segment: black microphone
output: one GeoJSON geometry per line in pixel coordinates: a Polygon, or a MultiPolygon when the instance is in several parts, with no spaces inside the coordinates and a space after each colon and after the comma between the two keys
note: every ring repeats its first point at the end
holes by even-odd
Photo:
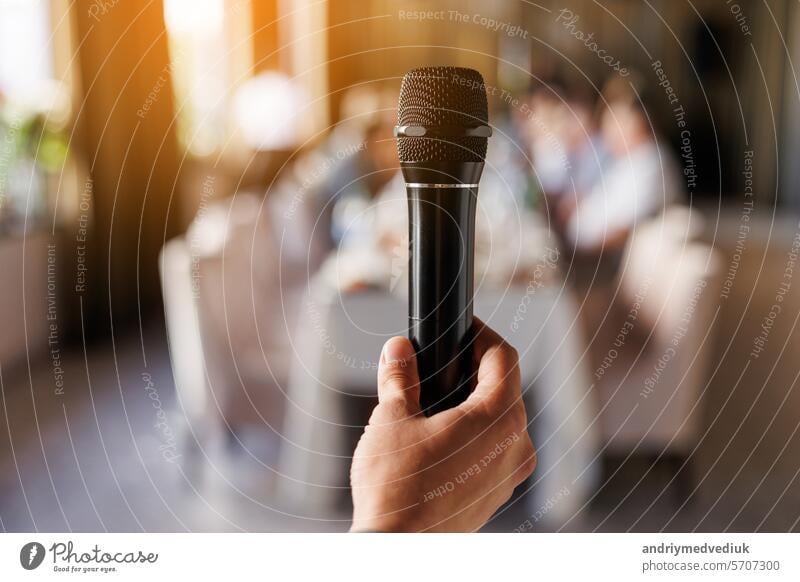
{"type": "Polygon", "coordinates": [[[427,416],[457,405],[465,400],[473,388],[472,340],[475,220],[478,188],[490,134],[486,91],[482,75],[475,70],[457,67],[427,67],[412,70],[404,76],[399,96],[397,135],[399,157],[408,197],[410,261],[409,294],[409,337],[415,347],[421,383],[421,406],[427,416]]]}

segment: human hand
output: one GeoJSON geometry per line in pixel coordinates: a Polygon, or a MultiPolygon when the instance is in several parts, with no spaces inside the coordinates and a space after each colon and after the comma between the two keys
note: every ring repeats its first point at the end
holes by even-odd
{"type": "Polygon", "coordinates": [[[476,319],[479,331],[473,345],[478,368],[477,384],[473,393],[460,405],[427,418],[421,413],[419,380],[414,348],[407,338],[393,337],[384,346],[378,369],[378,403],[357,446],[351,468],[351,480],[354,510],[352,531],[473,531],[479,529],[511,495],[514,489],[532,473],[536,464],[536,454],[527,432],[527,419],[521,396],[521,385],[517,353],[494,332],[476,319]]]}

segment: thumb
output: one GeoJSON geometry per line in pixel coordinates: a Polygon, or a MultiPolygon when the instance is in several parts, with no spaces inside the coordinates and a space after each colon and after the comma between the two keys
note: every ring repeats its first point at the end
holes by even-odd
{"type": "Polygon", "coordinates": [[[378,369],[378,397],[380,405],[392,401],[399,401],[404,405],[408,414],[413,415],[421,411],[419,402],[420,394],[420,386],[415,349],[407,338],[398,336],[388,340],[383,348],[378,369]]]}

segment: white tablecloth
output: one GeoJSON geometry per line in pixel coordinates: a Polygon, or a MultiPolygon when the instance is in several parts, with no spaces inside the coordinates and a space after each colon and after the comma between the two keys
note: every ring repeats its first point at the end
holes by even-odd
{"type": "MultiPolygon", "coordinates": [[[[393,335],[406,335],[407,303],[385,292],[372,292],[338,295],[320,285],[311,287],[302,304],[298,329],[293,341],[294,358],[288,389],[288,407],[279,466],[279,495],[309,516],[332,507],[348,487],[347,476],[352,454],[344,425],[350,421],[346,408],[354,397],[375,396],[377,360],[384,341],[393,335]]],[[[478,291],[475,300],[475,312],[519,351],[524,393],[539,461],[531,483],[533,493],[527,497],[526,517],[548,528],[558,528],[578,512],[595,489],[598,446],[595,403],[588,378],[585,353],[573,300],[562,286],[548,285],[540,287],[513,286],[506,290],[478,291]]]]}

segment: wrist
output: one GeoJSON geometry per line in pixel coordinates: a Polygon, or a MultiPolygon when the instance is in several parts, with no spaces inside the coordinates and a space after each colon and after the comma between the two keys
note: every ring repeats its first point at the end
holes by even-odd
{"type": "Polygon", "coordinates": [[[417,520],[410,509],[391,512],[375,512],[365,516],[360,516],[358,512],[354,512],[353,522],[350,529],[350,533],[390,533],[413,532],[421,529],[416,526],[417,520]]]}

